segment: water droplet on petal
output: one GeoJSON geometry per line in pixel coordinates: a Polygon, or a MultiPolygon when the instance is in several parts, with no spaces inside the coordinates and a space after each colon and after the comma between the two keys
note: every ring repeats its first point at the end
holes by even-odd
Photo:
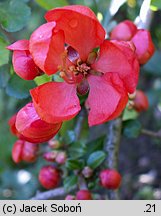
{"type": "Polygon", "coordinates": [[[71,19],[69,23],[70,27],[75,28],[78,26],[78,20],[76,19],[72,19],[72,21],[71,19]]]}

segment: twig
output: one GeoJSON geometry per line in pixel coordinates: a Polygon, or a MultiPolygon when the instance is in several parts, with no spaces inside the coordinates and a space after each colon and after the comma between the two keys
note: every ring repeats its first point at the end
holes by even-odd
{"type": "Polygon", "coordinates": [[[78,140],[80,137],[83,125],[83,123],[85,119],[85,114],[86,114],[84,109],[83,107],[78,117],[78,120],[77,120],[74,132],[75,132],[75,140],[78,140]]]}
{"type": "MultiPolygon", "coordinates": [[[[119,148],[121,137],[122,121],[122,117],[120,117],[115,120],[114,120],[109,123],[109,127],[107,135],[107,138],[104,147],[104,149],[107,153],[108,154],[106,159],[105,164],[108,168],[113,169],[117,169],[118,167],[118,156],[119,148]]],[[[109,191],[109,199],[110,199],[114,200],[119,199],[119,195],[118,191],[109,191]]]]}
{"type": "Polygon", "coordinates": [[[45,191],[47,192],[37,192],[37,193],[33,198],[32,196],[31,200],[46,200],[54,198],[62,197],[66,195],[67,194],[63,187],[61,187],[56,189],[45,191]]]}
{"type": "Polygon", "coordinates": [[[142,129],[141,132],[144,136],[145,135],[155,138],[161,139],[161,131],[155,132],[145,129],[142,129]]]}

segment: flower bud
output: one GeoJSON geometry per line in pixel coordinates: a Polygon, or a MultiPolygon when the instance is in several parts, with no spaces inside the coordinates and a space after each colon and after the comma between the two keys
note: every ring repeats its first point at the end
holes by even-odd
{"type": "Polygon", "coordinates": [[[42,167],[39,173],[39,180],[42,186],[47,189],[51,189],[57,187],[60,181],[60,174],[58,170],[52,166],[49,165],[47,166],[42,167]]]}
{"type": "Polygon", "coordinates": [[[53,151],[51,152],[47,152],[43,154],[43,158],[47,161],[52,162],[54,162],[56,157],[58,153],[57,151],[53,151]]]}
{"type": "Polygon", "coordinates": [[[37,66],[32,58],[32,57],[29,51],[29,41],[27,40],[19,40],[7,47],[9,50],[13,51],[13,55],[12,59],[14,70],[18,76],[19,76],[23,79],[28,80],[32,80],[37,76],[38,76],[42,74],[42,72],[37,66]]]}
{"type": "Polygon", "coordinates": [[[55,161],[59,164],[64,164],[66,162],[67,158],[67,156],[65,152],[58,152],[58,155],[57,153],[55,161]]]}
{"type": "Polygon", "coordinates": [[[136,25],[132,22],[128,20],[127,20],[118,24],[112,31],[110,35],[110,38],[115,40],[124,41],[129,41],[133,43],[136,49],[135,50],[136,55],[138,60],[140,64],[144,64],[151,58],[154,53],[155,49],[151,36],[150,32],[146,30],[142,29],[137,29],[136,25]]]}
{"type": "Polygon", "coordinates": [[[37,157],[37,153],[39,149],[39,146],[33,143],[28,142],[23,140],[17,140],[14,144],[12,151],[12,158],[15,163],[18,163],[22,161],[30,162],[34,162],[35,161],[37,157]]]}
{"type": "Polygon", "coordinates": [[[133,106],[135,110],[139,112],[144,111],[146,111],[148,109],[149,105],[148,99],[146,95],[145,95],[143,91],[139,90],[136,91],[136,96],[133,102],[134,102],[134,105],[133,106]]]}
{"type": "Polygon", "coordinates": [[[134,36],[131,41],[133,42],[136,48],[136,54],[140,64],[144,64],[151,58],[154,53],[155,49],[151,36],[150,32],[146,30],[141,29],[139,30],[138,30],[136,34],[134,36]]]}
{"type": "Polygon", "coordinates": [[[34,162],[37,158],[37,154],[39,149],[39,145],[35,144],[36,143],[32,143],[25,141],[24,142],[22,152],[22,160],[28,162],[34,162]]]}
{"type": "Polygon", "coordinates": [[[29,103],[21,109],[18,113],[16,119],[16,128],[21,135],[23,135],[25,140],[34,143],[41,143],[50,140],[59,130],[62,124],[63,123],[51,124],[46,122],[40,119],[33,105],[33,103],[29,103]]]}
{"type": "Polygon", "coordinates": [[[18,132],[15,125],[16,119],[17,114],[15,114],[9,119],[8,124],[9,124],[11,133],[16,136],[18,135],[18,132]]]}
{"type": "Polygon", "coordinates": [[[24,141],[22,140],[17,140],[14,144],[12,150],[12,158],[15,163],[18,163],[22,161],[22,153],[23,145],[24,141]]]}
{"type": "Polygon", "coordinates": [[[75,200],[75,196],[71,195],[67,195],[65,198],[65,200],[75,200]]]}
{"type": "Polygon", "coordinates": [[[61,147],[61,143],[57,140],[52,139],[48,141],[48,143],[49,147],[53,149],[57,149],[61,147]]]}
{"type": "Polygon", "coordinates": [[[93,175],[93,171],[90,167],[86,166],[85,168],[84,166],[84,170],[83,168],[82,173],[85,178],[89,178],[93,175]]]}
{"type": "Polygon", "coordinates": [[[130,20],[126,20],[122,22],[117,25],[112,31],[110,35],[110,38],[115,40],[119,40],[126,41],[131,40],[131,39],[136,32],[137,32],[137,28],[135,24],[131,21],[130,20]]]}
{"type": "Polygon", "coordinates": [[[76,196],[76,200],[92,200],[92,196],[91,193],[87,190],[81,190],[77,192],[76,196]]]}
{"type": "Polygon", "coordinates": [[[101,171],[100,175],[100,179],[101,185],[105,188],[109,189],[113,189],[113,190],[118,188],[120,185],[121,181],[121,177],[120,174],[115,170],[107,169],[102,171],[101,171]]]}

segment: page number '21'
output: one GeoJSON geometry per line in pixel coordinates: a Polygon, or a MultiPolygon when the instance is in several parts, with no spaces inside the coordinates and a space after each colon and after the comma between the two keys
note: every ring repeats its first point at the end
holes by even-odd
{"type": "Polygon", "coordinates": [[[145,208],[144,212],[155,212],[156,211],[155,204],[146,204],[146,210],[145,208]]]}

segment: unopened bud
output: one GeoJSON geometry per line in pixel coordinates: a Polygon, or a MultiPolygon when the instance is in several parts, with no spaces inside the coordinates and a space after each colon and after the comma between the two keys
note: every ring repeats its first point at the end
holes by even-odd
{"type": "Polygon", "coordinates": [[[85,168],[84,166],[84,170],[83,168],[82,173],[85,178],[89,178],[93,175],[93,171],[90,167],[86,166],[85,168]]]}
{"type": "Polygon", "coordinates": [[[65,200],[75,200],[75,196],[71,195],[67,195],[65,198],[65,200]]]}
{"type": "Polygon", "coordinates": [[[43,158],[47,161],[54,162],[56,157],[58,153],[57,151],[53,151],[51,152],[47,152],[43,154],[43,158]]]}
{"type": "Polygon", "coordinates": [[[58,152],[58,154],[56,156],[55,161],[59,164],[64,164],[66,162],[67,156],[65,152],[58,152]]]}
{"type": "Polygon", "coordinates": [[[48,143],[49,147],[53,149],[57,149],[60,148],[61,144],[58,140],[57,140],[52,139],[48,141],[48,143]]]}

